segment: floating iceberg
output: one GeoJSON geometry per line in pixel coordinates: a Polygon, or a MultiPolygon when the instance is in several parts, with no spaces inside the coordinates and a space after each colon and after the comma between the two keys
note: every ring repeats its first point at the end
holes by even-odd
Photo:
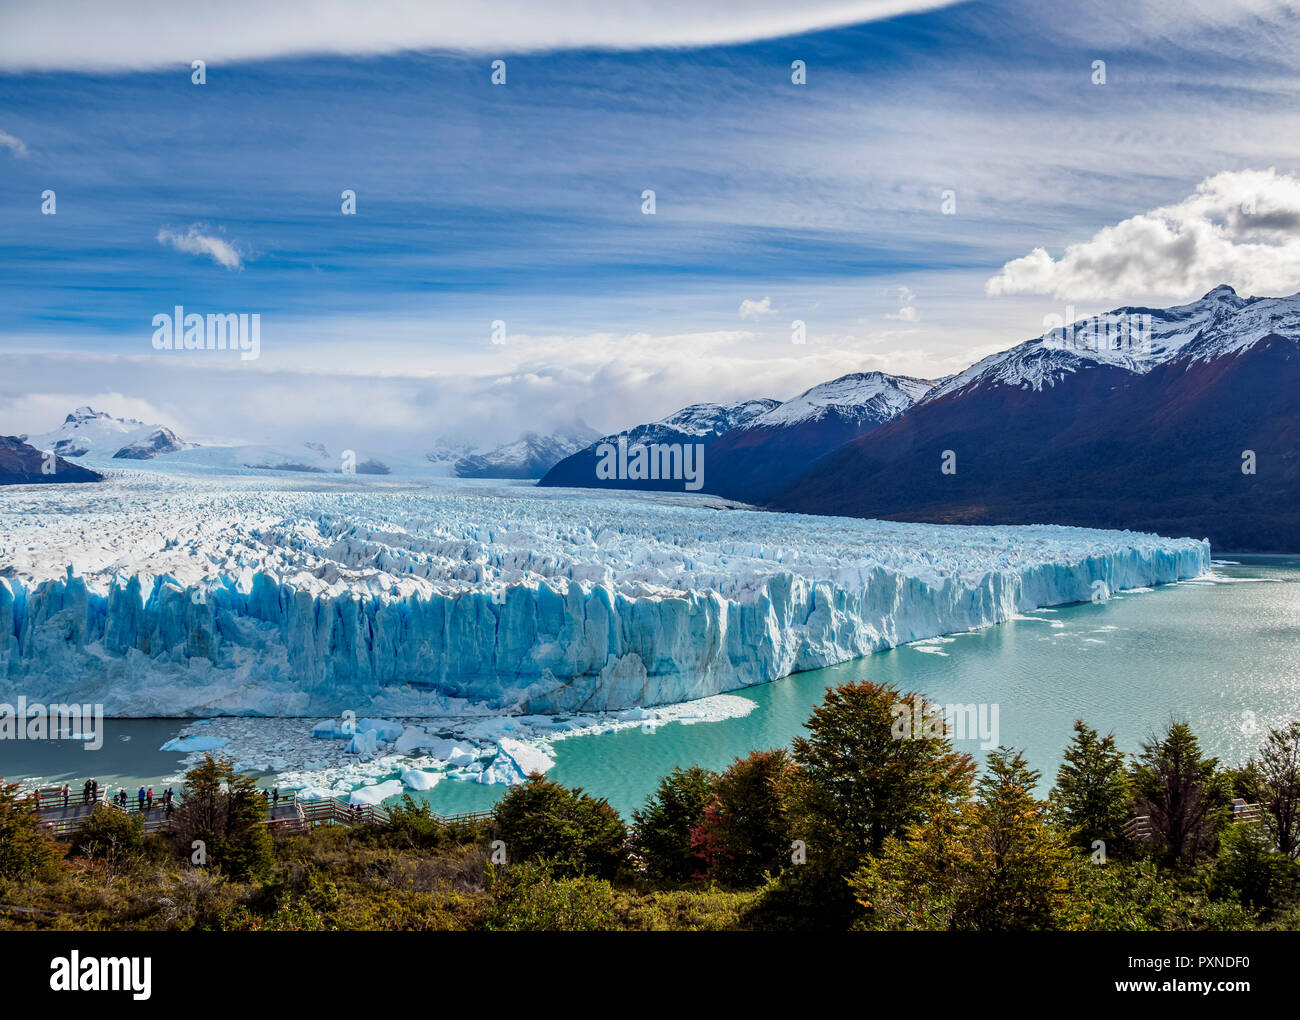
{"type": "Polygon", "coordinates": [[[205,752],[224,747],[230,742],[224,738],[199,735],[191,735],[170,739],[160,749],[161,751],[174,752],[205,752]]]}
{"type": "Polygon", "coordinates": [[[363,786],[351,792],[348,802],[353,805],[374,806],[381,804],[384,800],[401,794],[405,788],[400,780],[389,780],[384,782],[363,786]]]}
{"type": "MultiPolygon", "coordinates": [[[[899,644],[992,625],[1039,607],[1089,600],[1097,595],[1196,577],[1210,569],[1208,543],[1143,534],[1048,526],[996,527],[934,526],[729,509],[706,497],[505,488],[442,488],[370,479],[195,478],[139,470],[120,472],[100,485],[14,490],[0,509],[0,694],[101,703],[112,716],[336,715],[350,709],[407,717],[520,712],[540,714],[607,711],[688,701],[851,659],[899,644]]],[[[365,719],[380,742],[401,739],[402,727],[365,719]]]]}
{"type": "Polygon", "coordinates": [[[345,750],[352,754],[364,754],[377,752],[380,742],[378,731],[372,730],[358,730],[351,738],[345,750]]]}
{"type": "Polygon", "coordinates": [[[414,769],[404,769],[400,777],[401,785],[406,788],[419,791],[426,791],[432,789],[444,777],[445,773],[439,772],[432,772],[414,769]]]}

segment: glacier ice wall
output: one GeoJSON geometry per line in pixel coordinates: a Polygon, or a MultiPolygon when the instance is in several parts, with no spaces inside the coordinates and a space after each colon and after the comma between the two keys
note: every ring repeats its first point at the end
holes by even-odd
{"type": "Polygon", "coordinates": [[[450,715],[467,708],[563,713],[664,704],[728,691],[858,657],[904,642],[996,624],[1024,611],[1196,576],[1210,569],[1205,542],[1072,528],[930,526],[727,510],[707,501],[634,495],[592,498],[558,490],[414,487],[358,482],[183,481],[144,472],[126,472],[95,494],[30,494],[0,510],[0,689],[32,699],[97,701],[112,715],[320,714],[379,706],[412,714],[450,715]]]}

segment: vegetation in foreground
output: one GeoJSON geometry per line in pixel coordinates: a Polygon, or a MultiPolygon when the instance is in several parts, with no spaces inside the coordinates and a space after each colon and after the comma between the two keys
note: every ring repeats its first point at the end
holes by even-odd
{"type": "Polygon", "coordinates": [[[536,776],[507,792],[487,821],[450,824],[408,796],[383,825],[323,826],[295,835],[274,835],[262,824],[263,800],[229,760],[208,758],[190,773],[170,831],[145,835],[137,818],[107,808],[96,811],[67,844],[50,839],[15,784],[0,784],[0,927],[24,929],[387,930],[1221,930],[1300,929],[1300,722],[1272,730],[1254,758],[1235,770],[1203,755],[1189,726],[1174,721],[1129,760],[1116,743],[1079,721],[1047,800],[1036,798],[1039,776],[1014,748],[993,750],[978,775],[974,759],[954,749],[941,724],[899,738],[897,705],[932,709],[921,696],[868,682],[831,689],[791,749],[755,751],[718,774],[696,767],[673,770],[627,824],[606,801],[536,776]],[[1233,821],[1234,801],[1260,804],[1257,818],[1233,821]]]}

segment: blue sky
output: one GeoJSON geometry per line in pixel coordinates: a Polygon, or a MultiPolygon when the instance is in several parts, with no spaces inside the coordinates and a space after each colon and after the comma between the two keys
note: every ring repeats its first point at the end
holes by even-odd
{"type": "MultiPolygon", "coordinates": [[[[494,49],[492,24],[468,25],[462,47],[400,51],[376,37],[371,54],[298,54],[287,31],[279,53],[242,59],[241,38],[208,64],[206,85],[191,85],[189,59],[204,57],[204,35],[158,67],[155,47],[131,48],[150,20],[81,52],[0,51],[0,350],[9,370],[0,386],[0,431],[44,431],[80,402],[165,422],[199,437],[368,439],[380,445],[462,434],[498,439],[580,415],[598,429],[620,428],[697,400],[791,395],[825,378],[868,367],[936,377],[1041,332],[1043,316],[1139,302],[1169,304],[1216,276],[1246,287],[1299,289],[1289,221],[1267,238],[1270,272],[1253,271],[1246,233],[1176,266],[1139,265],[1098,234],[1134,216],[1177,205],[1183,217],[1223,218],[1185,204],[1205,179],[1277,168],[1270,180],[1224,177],[1224,203],[1258,190],[1289,217],[1292,175],[1300,171],[1296,14],[1276,4],[1138,3],[1118,21],[1108,5],[976,1],[789,36],[765,22],[735,27],[742,41],[705,45],[664,48],[606,48],[619,26],[596,25],[600,47],[556,48],[546,29],[516,24],[509,48],[494,49]],[[153,352],[151,318],[179,303],[194,311],[261,313],[263,357],[252,363],[153,352]],[[357,216],[339,214],[343,188],[356,190],[357,216]],[[491,60],[506,60],[507,85],[490,84],[491,60]],[[792,320],[807,322],[808,344],[790,344],[792,320]],[[507,322],[507,344],[489,343],[491,321],[507,322]],[[57,192],[57,215],[40,214],[43,190],[57,192]],[[1048,262],[1005,269],[1042,246],[1048,262]],[[807,62],[807,85],[790,83],[794,59],[807,62]],[[641,214],[643,189],[656,191],[656,215],[641,214]],[[956,215],[940,211],[945,189],[956,192],[956,215]],[[1093,84],[1093,60],[1106,61],[1106,84],[1093,84]],[[209,253],[170,241],[205,238],[209,253]],[[1093,243],[1069,263],[1066,247],[1093,243]]],[[[0,17],[22,37],[42,9],[19,3],[0,17]]]]}

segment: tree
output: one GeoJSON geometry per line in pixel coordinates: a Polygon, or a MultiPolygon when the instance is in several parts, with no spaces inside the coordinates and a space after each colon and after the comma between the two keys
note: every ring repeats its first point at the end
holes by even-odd
{"type": "Polygon", "coordinates": [[[21,797],[19,783],[7,783],[0,779],[0,878],[25,880],[36,876],[53,864],[60,855],[58,848],[50,836],[32,800],[21,797]]]}
{"type": "Polygon", "coordinates": [[[1063,828],[1071,831],[1074,842],[1085,848],[1090,848],[1095,840],[1102,840],[1110,851],[1122,840],[1122,830],[1131,813],[1133,792],[1124,754],[1117,748],[1113,733],[1102,737],[1080,719],[1075,721],[1073,738],[1064,753],[1062,763],[1057,773],[1056,784],[1049,796],[1054,815],[1063,828]]]}
{"type": "Polygon", "coordinates": [[[1040,775],[1028,767],[1021,753],[1003,747],[990,754],[973,802],[945,807],[933,817],[913,827],[905,838],[889,837],[879,858],[868,861],[853,878],[852,887],[868,911],[866,926],[885,929],[922,928],[975,931],[1054,930],[1067,924],[1068,889],[1073,861],[1064,836],[1047,823],[1046,806],[1033,796],[1040,775]]]}
{"type": "Polygon", "coordinates": [[[512,864],[544,863],[556,877],[591,875],[611,878],[627,860],[627,832],[622,819],[604,798],[595,799],[578,788],[569,789],[534,772],[522,785],[513,786],[497,804],[493,812],[497,837],[505,843],[507,858],[512,864]]]}
{"type": "MultiPolygon", "coordinates": [[[[893,686],[862,682],[831,689],[808,721],[809,736],[794,739],[793,756],[798,768],[794,791],[810,851],[844,862],[843,874],[849,874],[862,856],[877,854],[888,837],[902,834],[908,826],[921,822],[943,803],[968,797],[974,766],[969,755],[953,751],[946,730],[895,725],[900,720],[933,719],[934,707],[916,692],[901,694],[893,686]]],[[[792,836],[800,837],[797,826],[792,836]]]]}
{"type": "Polygon", "coordinates": [[[1199,858],[1215,853],[1219,833],[1226,821],[1226,811],[1230,797],[1225,778],[1218,772],[1218,759],[1202,757],[1197,739],[1186,723],[1172,722],[1162,738],[1153,737],[1143,746],[1133,774],[1138,813],[1149,816],[1155,848],[1167,864],[1187,867],[1199,858]]]}
{"type": "Polygon", "coordinates": [[[713,798],[713,786],[717,778],[716,774],[697,765],[686,768],[678,767],[662,778],[655,792],[647,799],[642,809],[633,810],[633,842],[649,876],[659,881],[677,883],[690,880],[702,867],[692,848],[692,832],[700,823],[713,798]]]}
{"type": "Polygon", "coordinates": [[[1300,722],[1293,721],[1286,726],[1271,728],[1259,755],[1248,762],[1245,772],[1250,799],[1260,803],[1264,827],[1278,849],[1293,860],[1300,856],[1300,722]]]}
{"type": "Polygon", "coordinates": [[[781,785],[791,766],[790,755],[782,749],[755,752],[736,760],[714,783],[712,801],[699,824],[692,830],[692,844],[711,877],[731,886],[753,887],[762,883],[766,872],[776,873],[789,858],[791,841],[788,820],[781,794],[781,785]]]}
{"type": "Polygon", "coordinates": [[[179,853],[194,861],[194,842],[201,842],[204,865],[215,865],[229,876],[239,880],[266,877],[273,862],[272,840],[263,822],[266,816],[265,798],[258,792],[254,780],[236,771],[233,759],[226,757],[214,759],[209,753],[201,763],[187,773],[179,805],[174,810],[171,827],[172,839],[179,853]]]}
{"type": "Polygon", "coordinates": [[[778,785],[789,819],[789,836],[799,854],[763,892],[751,915],[755,925],[840,930],[850,925],[861,910],[847,882],[867,858],[879,852],[885,840],[935,816],[949,804],[969,798],[973,763],[969,755],[954,752],[938,709],[916,693],[901,693],[893,686],[860,681],[829,690],[806,724],[810,735],[793,741],[793,764],[778,785]]]}

